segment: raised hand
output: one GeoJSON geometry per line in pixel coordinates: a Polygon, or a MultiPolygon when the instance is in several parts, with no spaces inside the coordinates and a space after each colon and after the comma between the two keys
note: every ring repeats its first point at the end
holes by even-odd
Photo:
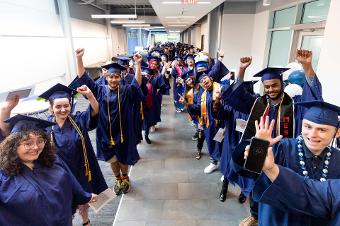
{"type": "Polygon", "coordinates": [[[133,57],[133,58],[135,62],[140,64],[141,63],[143,59],[140,53],[138,51],[133,57]]]}
{"type": "Polygon", "coordinates": [[[272,145],[276,143],[282,139],[282,135],[280,135],[274,138],[272,138],[272,132],[275,124],[275,120],[272,120],[270,124],[269,122],[269,118],[267,115],[264,120],[264,117],[261,117],[260,122],[259,124],[257,120],[255,122],[256,133],[255,137],[262,139],[267,140],[271,143],[269,144],[272,145]]]}
{"type": "Polygon", "coordinates": [[[178,101],[182,104],[186,103],[185,102],[185,99],[182,95],[178,94],[179,98],[180,97],[178,101]]]}
{"type": "Polygon", "coordinates": [[[223,58],[224,56],[224,51],[219,49],[217,52],[218,53],[218,57],[219,57],[223,58]]]}
{"type": "Polygon", "coordinates": [[[88,96],[92,95],[92,91],[85,85],[83,85],[77,88],[77,92],[87,97],[90,97],[88,96]]]}
{"type": "Polygon", "coordinates": [[[15,95],[17,96],[12,97],[6,101],[6,102],[3,107],[3,109],[9,111],[9,112],[14,109],[17,105],[19,101],[19,96],[15,95]]]}
{"type": "Polygon", "coordinates": [[[252,57],[243,57],[241,58],[240,59],[240,68],[242,69],[246,69],[252,62],[252,57]]]}
{"type": "Polygon", "coordinates": [[[74,52],[76,53],[76,57],[78,58],[82,58],[84,54],[84,50],[85,52],[84,48],[79,48],[74,52]]]}
{"type": "Polygon", "coordinates": [[[296,51],[296,60],[303,65],[310,64],[312,63],[312,51],[300,49],[296,51]]]}

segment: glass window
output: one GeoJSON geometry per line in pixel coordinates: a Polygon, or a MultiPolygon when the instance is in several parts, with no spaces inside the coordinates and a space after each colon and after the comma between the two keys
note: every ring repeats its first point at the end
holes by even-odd
{"type": "Polygon", "coordinates": [[[293,25],[295,23],[296,11],[296,6],[288,8],[281,10],[275,11],[274,15],[273,28],[285,27],[293,25]]]}
{"type": "Polygon", "coordinates": [[[330,4],[330,0],[316,0],[318,1],[314,1],[307,3],[305,3],[304,6],[303,14],[301,23],[306,23],[322,21],[326,20],[328,13],[330,4]]]}
{"type": "Polygon", "coordinates": [[[302,38],[302,39],[301,49],[307,49],[312,51],[313,53],[313,57],[312,64],[315,71],[317,70],[318,60],[319,62],[319,57],[322,47],[323,40],[323,36],[315,35],[304,35],[302,38]]]}
{"type": "Polygon", "coordinates": [[[292,32],[288,30],[289,31],[273,31],[272,33],[270,49],[269,57],[268,66],[273,67],[283,67],[283,66],[287,65],[289,57],[289,52],[291,40],[291,36],[292,32]]]}

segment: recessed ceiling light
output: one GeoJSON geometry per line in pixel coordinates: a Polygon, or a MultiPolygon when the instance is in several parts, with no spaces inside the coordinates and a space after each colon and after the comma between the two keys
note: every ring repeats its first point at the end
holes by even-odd
{"type": "Polygon", "coordinates": [[[181,1],[162,1],[162,4],[181,4],[181,1]]]}
{"type": "Polygon", "coordinates": [[[111,20],[111,24],[123,24],[138,23],[145,23],[145,20],[111,20]]]}
{"type": "Polygon", "coordinates": [[[132,18],[136,19],[137,17],[137,15],[135,14],[93,14],[90,16],[94,19],[99,19],[112,18],[110,19],[116,18],[125,19],[132,18]]]}
{"type": "Polygon", "coordinates": [[[173,30],[169,31],[169,33],[180,33],[180,31],[179,30],[173,31],[171,31],[173,30]]]}
{"type": "Polygon", "coordinates": [[[126,27],[149,27],[152,25],[148,24],[124,24],[121,26],[126,27]]]}

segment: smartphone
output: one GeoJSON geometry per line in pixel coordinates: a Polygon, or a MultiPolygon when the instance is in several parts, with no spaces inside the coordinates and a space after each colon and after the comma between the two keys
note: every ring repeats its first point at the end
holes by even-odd
{"type": "Polygon", "coordinates": [[[251,140],[249,153],[243,167],[247,170],[255,173],[260,174],[262,170],[265,160],[267,153],[268,148],[270,144],[270,142],[269,141],[253,137],[251,140]]]}

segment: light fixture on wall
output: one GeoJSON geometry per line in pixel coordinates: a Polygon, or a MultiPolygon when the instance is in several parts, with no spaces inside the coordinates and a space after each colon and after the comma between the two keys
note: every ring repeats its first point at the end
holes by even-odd
{"type": "Polygon", "coordinates": [[[263,6],[267,6],[271,5],[271,0],[263,0],[263,6]]]}

